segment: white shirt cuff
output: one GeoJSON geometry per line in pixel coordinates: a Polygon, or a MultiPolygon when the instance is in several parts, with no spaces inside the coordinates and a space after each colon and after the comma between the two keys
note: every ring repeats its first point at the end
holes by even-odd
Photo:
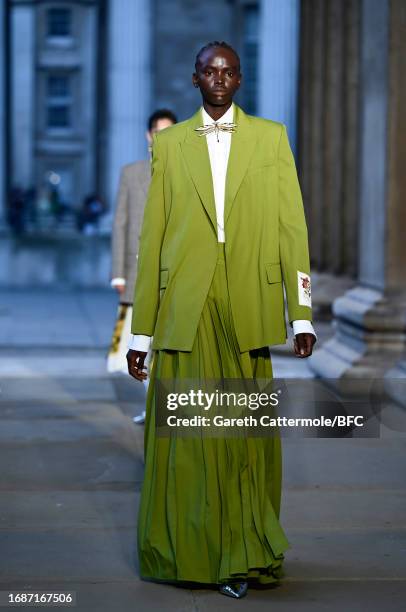
{"type": "Polygon", "coordinates": [[[313,326],[311,322],[307,320],[296,320],[292,321],[294,335],[296,335],[300,333],[309,333],[313,334],[316,338],[317,340],[317,336],[314,330],[313,326]]]}
{"type": "Polygon", "coordinates": [[[131,334],[127,346],[128,349],[135,350],[143,352],[148,352],[150,346],[151,340],[151,336],[136,334],[131,334]]]}
{"type": "Polygon", "coordinates": [[[111,280],[111,287],[119,286],[121,285],[125,285],[126,283],[126,282],[125,278],[120,277],[116,277],[111,280]]]}

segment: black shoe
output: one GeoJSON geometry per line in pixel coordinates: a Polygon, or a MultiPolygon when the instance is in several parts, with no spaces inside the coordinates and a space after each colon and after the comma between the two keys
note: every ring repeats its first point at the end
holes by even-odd
{"type": "Polygon", "coordinates": [[[220,593],[237,599],[242,598],[247,594],[248,586],[248,582],[242,582],[238,583],[226,583],[220,586],[219,589],[220,593]]]}

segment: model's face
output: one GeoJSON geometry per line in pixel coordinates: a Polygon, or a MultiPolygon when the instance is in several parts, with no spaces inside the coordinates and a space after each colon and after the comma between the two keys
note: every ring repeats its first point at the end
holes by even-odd
{"type": "Polygon", "coordinates": [[[240,86],[242,76],[240,70],[238,63],[238,59],[232,51],[226,48],[219,47],[215,47],[207,50],[203,53],[197,66],[196,71],[193,75],[192,80],[194,85],[199,87],[203,98],[208,104],[215,106],[224,106],[231,103],[234,95],[240,86]]]}
{"type": "Polygon", "coordinates": [[[151,130],[147,131],[147,139],[149,144],[153,143],[152,142],[153,136],[155,133],[173,125],[173,121],[171,119],[167,118],[162,118],[157,120],[151,129],[151,130]]]}

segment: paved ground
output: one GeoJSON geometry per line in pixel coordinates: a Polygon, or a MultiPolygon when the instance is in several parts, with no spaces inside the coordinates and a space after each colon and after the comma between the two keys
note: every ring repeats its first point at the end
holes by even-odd
{"type": "MultiPolygon", "coordinates": [[[[381,439],[284,439],[284,478],[282,522],[292,546],[286,554],[285,579],[277,588],[250,591],[246,599],[238,603],[207,589],[183,589],[140,581],[137,572],[136,543],[136,513],[143,472],[143,429],[132,424],[131,417],[143,408],[143,387],[128,377],[105,375],[105,353],[114,316],[114,296],[106,293],[58,294],[51,302],[44,292],[4,294],[0,314],[0,551],[0,590],[77,591],[77,611],[219,611],[240,608],[245,610],[320,611],[403,610],[406,597],[406,516],[405,435],[382,428],[381,439]]],[[[274,363],[275,375],[310,376],[306,363],[275,352],[274,363]]],[[[326,326],[319,326],[320,342],[331,333],[326,326]]]]}

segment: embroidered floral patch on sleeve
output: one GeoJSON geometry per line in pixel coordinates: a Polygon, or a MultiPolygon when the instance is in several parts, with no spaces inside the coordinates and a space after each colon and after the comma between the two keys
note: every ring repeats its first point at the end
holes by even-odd
{"type": "Polygon", "coordinates": [[[303,305],[306,306],[311,307],[311,281],[310,276],[305,273],[299,271],[297,272],[298,278],[298,287],[299,305],[303,305]]]}

